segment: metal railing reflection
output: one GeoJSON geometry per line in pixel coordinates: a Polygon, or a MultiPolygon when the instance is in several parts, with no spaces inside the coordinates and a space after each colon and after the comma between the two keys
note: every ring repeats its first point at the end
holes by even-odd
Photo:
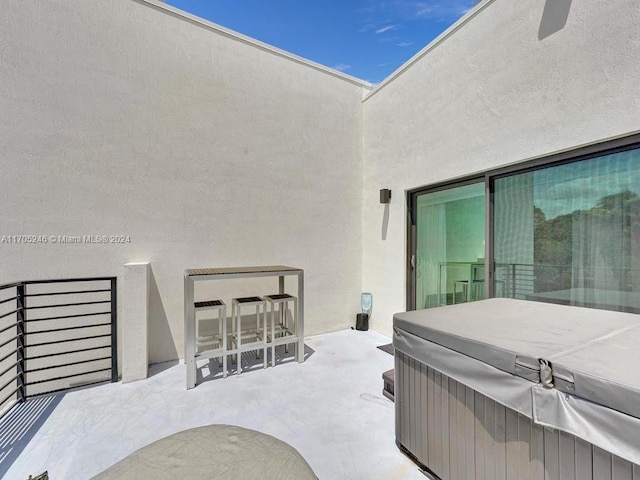
{"type": "Polygon", "coordinates": [[[612,310],[640,313],[640,269],[623,267],[608,267],[507,263],[495,263],[495,296],[531,300],[612,310]]]}

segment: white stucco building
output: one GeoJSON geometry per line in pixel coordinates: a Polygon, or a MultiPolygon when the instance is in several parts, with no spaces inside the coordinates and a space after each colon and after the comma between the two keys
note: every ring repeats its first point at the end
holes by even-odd
{"type": "MultiPolygon", "coordinates": [[[[127,262],[149,262],[149,363],[182,357],[183,338],[182,274],[186,267],[292,264],[305,270],[305,322],[307,335],[349,328],[359,310],[360,291],[374,293],[371,328],[390,336],[392,313],[412,307],[411,232],[406,199],[421,189],[475,179],[492,188],[495,174],[505,167],[532,166],[531,160],[563,160],[609,153],[612,148],[632,151],[640,131],[640,10],[634,0],[570,2],[485,0],[377,87],[281,51],[152,0],[102,0],[99,7],[83,0],[4,1],[0,18],[0,178],[2,235],[124,235],[131,241],[123,244],[3,244],[0,249],[0,283],[21,279],[116,275],[123,279],[127,262]],[[390,188],[394,194],[388,207],[378,203],[380,188],[390,188]]],[[[243,283],[218,293],[253,293],[254,283],[243,283]]],[[[119,323],[125,330],[133,312],[120,304],[119,323]]],[[[494,255],[489,222],[486,235],[487,261],[494,255]]]]}

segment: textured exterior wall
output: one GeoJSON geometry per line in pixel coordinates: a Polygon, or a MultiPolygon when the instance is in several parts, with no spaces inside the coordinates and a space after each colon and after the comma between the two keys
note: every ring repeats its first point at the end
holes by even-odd
{"type": "MultiPolygon", "coordinates": [[[[305,268],[307,334],[344,328],[352,324],[362,290],[375,294],[371,327],[390,336],[392,312],[405,310],[406,210],[403,191],[640,130],[638,83],[640,76],[640,11],[632,0],[612,3],[485,0],[469,15],[361,103],[363,84],[244,40],[142,0],[104,0],[97,6],[80,0],[8,0],[0,18],[0,198],[2,202],[0,235],[129,235],[130,244],[0,244],[0,282],[30,278],[123,275],[123,263],[150,261],[149,356],[152,363],[182,356],[182,273],[186,267],[285,264],[305,268]],[[379,205],[378,189],[391,188],[394,193],[390,206],[379,205]]],[[[235,282],[195,292],[201,298],[271,293],[277,287],[269,282],[235,282]]]]}
{"type": "Polygon", "coordinates": [[[364,101],[363,272],[363,289],[374,293],[375,304],[371,327],[390,336],[393,312],[406,310],[405,298],[406,206],[402,191],[456,178],[614,137],[637,132],[640,128],[640,98],[637,93],[640,79],[640,10],[634,0],[617,0],[613,3],[527,0],[515,2],[495,0],[482,3],[439,41],[426,48],[422,56],[399,74],[386,81],[364,101]],[[379,188],[391,188],[394,195],[387,214],[378,201],[379,188]]]}
{"type": "MultiPolygon", "coordinates": [[[[130,244],[0,244],[0,281],[123,274],[127,262],[151,262],[149,361],[156,362],[181,357],[183,340],[183,272],[185,268],[285,264],[306,269],[306,334],[347,328],[358,308],[361,283],[361,114],[362,84],[217,31],[139,0],[103,0],[98,3],[81,0],[9,0],[3,3],[0,19],[0,188],[1,210],[0,235],[129,235],[130,244]]],[[[219,284],[211,295],[230,301],[231,296],[274,293],[278,282],[219,284]]]]}

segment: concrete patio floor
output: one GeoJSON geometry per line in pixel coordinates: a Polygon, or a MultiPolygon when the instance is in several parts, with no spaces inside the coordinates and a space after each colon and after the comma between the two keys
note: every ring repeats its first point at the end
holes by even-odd
{"type": "Polygon", "coordinates": [[[377,333],[347,330],[306,338],[308,360],[303,365],[291,361],[266,369],[258,368],[226,379],[216,378],[204,381],[188,392],[185,388],[185,366],[174,362],[152,366],[149,379],[128,384],[114,383],[47,398],[33,400],[20,406],[20,416],[11,412],[0,421],[0,474],[3,478],[21,480],[48,470],[51,480],[87,480],[136,450],[158,439],[185,429],[212,424],[232,424],[269,434],[288,443],[301,453],[320,479],[423,479],[428,478],[395,447],[394,426],[394,404],[382,396],[382,373],[393,367],[393,357],[374,347],[390,342],[388,338],[377,333]]]}

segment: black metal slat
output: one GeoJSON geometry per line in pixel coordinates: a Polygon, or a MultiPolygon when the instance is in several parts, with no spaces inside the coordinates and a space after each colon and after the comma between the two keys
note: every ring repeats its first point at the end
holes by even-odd
{"type": "Polygon", "coordinates": [[[0,304],[6,303],[8,302],[17,300],[18,297],[10,297],[12,298],[8,298],[4,300],[2,300],[1,299],[0,304]]]}
{"type": "Polygon", "coordinates": [[[80,302],[64,304],[41,305],[29,307],[29,310],[40,309],[56,308],[60,307],[64,307],[81,306],[86,305],[99,304],[110,303],[110,300],[101,300],[103,301],[98,301],[80,302]]]}
{"type": "MultiPolygon", "coordinates": [[[[76,330],[86,328],[96,327],[109,326],[111,325],[110,321],[109,323],[91,324],[87,325],[83,325],[71,327],[66,327],[54,329],[41,330],[35,331],[31,331],[30,334],[32,335],[58,332],[63,331],[76,330]]],[[[72,338],[68,340],[73,340],[72,338]]]]}
{"type": "MultiPolygon", "coordinates": [[[[20,338],[19,335],[17,335],[13,337],[1,344],[0,343],[0,348],[1,348],[10,343],[16,341],[20,338]]],[[[15,324],[13,327],[15,328],[15,324]]]]}
{"type": "MultiPolygon", "coordinates": [[[[52,369],[76,365],[84,363],[88,363],[97,361],[110,360],[112,356],[107,356],[103,357],[97,358],[92,358],[92,359],[73,362],[66,363],[62,364],[54,365],[27,370],[27,373],[35,372],[52,369]]],[[[107,347],[102,347],[105,348],[107,347]]]]}
{"type": "MultiPolygon", "coordinates": [[[[77,341],[94,339],[107,337],[111,337],[111,334],[104,334],[102,335],[90,336],[84,337],[72,338],[47,342],[43,342],[34,344],[30,344],[24,345],[26,349],[34,347],[46,346],[56,344],[65,343],[73,341],[77,341]]],[[[28,358],[33,358],[32,356],[28,358]]]]}
{"type": "Polygon", "coordinates": [[[111,369],[111,382],[117,382],[118,380],[117,349],[117,277],[112,277],[110,282],[111,298],[111,356],[112,360],[111,369]]]}
{"type": "Polygon", "coordinates": [[[4,333],[6,331],[16,327],[16,324],[14,323],[0,330],[0,334],[4,333]]]}
{"type": "Polygon", "coordinates": [[[13,377],[1,387],[0,386],[0,391],[2,391],[11,384],[11,383],[16,381],[20,375],[18,374],[17,374],[13,377]]]}
{"type": "Polygon", "coordinates": [[[98,293],[109,292],[111,289],[97,289],[93,290],[89,290],[67,291],[58,292],[42,293],[31,294],[25,295],[28,297],[34,297],[49,296],[60,295],[77,294],[94,293],[98,293]]]}
{"type": "Polygon", "coordinates": [[[16,356],[18,364],[17,368],[18,374],[17,385],[18,383],[18,400],[23,403],[26,398],[26,379],[25,366],[26,360],[25,343],[27,331],[26,325],[27,315],[26,313],[27,301],[25,297],[26,291],[26,286],[22,284],[17,286],[16,291],[17,296],[16,305],[18,311],[16,321],[16,332],[18,337],[17,344],[17,349],[16,356]]]}
{"type": "Polygon", "coordinates": [[[0,314],[0,319],[4,318],[10,315],[19,313],[21,311],[18,309],[15,310],[1,315],[0,314]]]}
{"type": "Polygon", "coordinates": [[[63,352],[33,356],[30,356],[28,359],[33,360],[57,356],[70,354],[77,353],[94,350],[97,350],[111,347],[111,345],[103,345],[105,346],[91,347],[82,349],[70,350],[63,352]]]}
{"type": "Polygon", "coordinates": [[[18,282],[16,285],[21,284],[40,284],[63,283],[77,283],[99,281],[109,281],[114,277],[87,277],[83,278],[58,279],[40,280],[30,280],[22,282],[18,282]]]}
{"type": "Polygon", "coordinates": [[[4,290],[4,289],[17,287],[23,283],[24,282],[14,282],[12,283],[0,285],[0,290],[4,290]]]}
{"type": "Polygon", "coordinates": [[[18,352],[18,348],[17,348],[10,352],[0,359],[0,363],[2,362],[11,356],[17,353],[18,352]]]}
{"type": "Polygon", "coordinates": [[[18,362],[15,362],[7,367],[4,371],[0,373],[0,377],[2,376],[13,368],[15,368],[18,366],[18,362]]]}
{"type": "Polygon", "coordinates": [[[79,373],[56,377],[38,381],[32,382],[28,382],[26,385],[27,387],[39,384],[62,380],[79,376],[102,372],[106,371],[110,371],[111,369],[109,366],[108,368],[93,370],[79,373]]]}
{"type": "Polygon", "coordinates": [[[44,317],[40,318],[30,319],[29,322],[43,321],[63,319],[72,318],[77,318],[90,316],[103,315],[110,315],[111,313],[109,310],[104,312],[100,312],[81,314],[70,315],[50,317],[44,317]]]}

